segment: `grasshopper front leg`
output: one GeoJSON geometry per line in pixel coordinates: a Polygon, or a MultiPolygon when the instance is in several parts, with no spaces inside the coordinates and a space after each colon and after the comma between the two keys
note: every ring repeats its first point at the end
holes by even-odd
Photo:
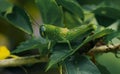
{"type": "Polygon", "coordinates": [[[51,41],[49,41],[48,44],[48,51],[51,47],[51,41]]]}

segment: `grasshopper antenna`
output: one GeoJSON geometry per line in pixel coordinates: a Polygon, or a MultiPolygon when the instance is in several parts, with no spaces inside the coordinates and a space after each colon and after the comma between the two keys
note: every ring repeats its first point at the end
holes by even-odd
{"type": "Polygon", "coordinates": [[[39,24],[32,16],[28,11],[26,8],[25,10],[28,14],[29,17],[31,17],[29,18],[33,20],[33,24],[34,23],[38,25],[39,25],[39,24]]]}
{"type": "Polygon", "coordinates": [[[32,24],[35,24],[31,26],[33,27],[33,32],[35,33],[33,33],[35,37],[42,37],[40,31],[39,32],[39,27],[42,25],[38,23],[29,12],[25,7],[24,10],[27,14],[32,24]]]}
{"type": "Polygon", "coordinates": [[[31,21],[37,25],[40,25],[33,17],[26,8],[23,7],[24,10],[27,14],[30,19],[31,20],[33,20],[31,21]]]}

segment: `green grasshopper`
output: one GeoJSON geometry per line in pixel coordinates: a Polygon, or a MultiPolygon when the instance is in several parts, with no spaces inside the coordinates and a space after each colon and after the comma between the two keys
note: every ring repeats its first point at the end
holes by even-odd
{"type": "Polygon", "coordinates": [[[76,27],[72,29],[64,28],[52,25],[47,24],[43,24],[45,25],[40,26],[40,32],[42,37],[45,37],[52,41],[60,43],[68,43],[70,49],[72,49],[70,42],[75,41],[80,38],[84,36],[85,34],[92,33],[90,32],[96,29],[96,26],[93,24],[86,25],[82,25],[78,27],[76,27]]]}

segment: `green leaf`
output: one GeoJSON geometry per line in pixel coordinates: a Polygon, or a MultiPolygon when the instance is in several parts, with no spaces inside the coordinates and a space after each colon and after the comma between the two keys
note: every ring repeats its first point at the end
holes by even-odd
{"type": "Polygon", "coordinates": [[[94,10],[93,9],[93,13],[95,13],[97,15],[101,15],[114,19],[120,19],[120,13],[119,15],[120,11],[120,10],[114,7],[109,6],[109,4],[103,3],[97,6],[99,7],[94,10]]]}
{"type": "Polygon", "coordinates": [[[66,61],[65,64],[65,70],[66,70],[65,74],[101,74],[97,67],[96,68],[96,64],[95,66],[91,61],[91,60],[84,56],[78,56],[77,58],[73,58],[66,61]]]}
{"type": "Polygon", "coordinates": [[[54,25],[63,26],[63,15],[62,8],[59,6],[57,4],[55,0],[36,0],[37,5],[41,13],[42,17],[43,20],[45,24],[53,24],[54,25]]]}
{"type": "Polygon", "coordinates": [[[112,29],[106,28],[104,28],[98,31],[97,30],[94,32],[96,33],[87,38],[94,39],[92,40],[103,37],[112,33],[113,32],[115,31],[112,29]]]}
{"type": "Polygon", "coordinates": [[[111,29],[107,29],[107,28],[99,32],[97,32],[94,34],[85,39],[83,43],[86,43],[92,40],[96,40],[95,39],[103,37],[112,33],[114,31],[111,29]]]}
{"type": "Polygon", "coordinates": [[[115,7],[105,3],[103,3],[99,5],[98,6],[94,11],[93,9],[93,13],[94,13],[99,24],[105,26],[106,27],[110,25],[116,21],[118,19],[120,19],[120,13],[119,15],[120,11],[120,10],[116,8],[115,7]]]}
{"type": "Polygon", "coordinates": [[[59,50],[53,51],[52,56],[51,54],[50,58],[46,71],[48,70],[54,65],[60,62],[60,61],[64,61],[64,60],[67,56],[69,54],[69,50],[64,49],[66,50],[61,49],[59,50]]]}
{"type": "Polygon", "coordinates": [[[112,39],[116,38],[120,38],[120,32],[118,31],[116,31],[106,36],[105,37],[104,41],[107,43],[111,41],[112,39]]]}
{"type": "Polygon", "coordinates": [[[83,20],[84,20],[84,16],[83,11],[80,5],[74,0],[56,0],[58,4],[59,4],[69,11],[71,13],[76,16],[77,16],[83,20]]]}
{"type": "Polygon", "coordinates": [[[10,2],[7,1],[9,0],[0,0],[0,12],[4,12],[9,8],[13,6],[10,2]]]}
{"type": "Polygon", "coordinates": [[[105,27],[107,27],[114,23],[116,20],[117,19],[113,19],[102,15],[95,15],[95,19],[96,18],[98,23],[100,24],[98,25],[101,25],[105,27]]]}
{"type": "Polygon", "coordinates": [[[44,42],[41,38],[37,39],[33,38],[32,39],[26,40],[26,41],[21,43],[18,47],[16,47],[18,48],[11,52],[14,53],[18,53],[30,50],[38,48],[40,48],[40,50],[47,50],[48,43],[45,39],[44,42]]]}
{"type": "Polygon", "coordinates": [[[79,20],[79,18],[75,16],[73,16],[73,14],[68,13],[70,12],[66,12],[64,13],[64,17],[65,27],[66,27],[70,29],[74,28],[75,27],[79,26],[83,23],[79,20]]]}
{"type": "Polygon", "coordinates": [[[12,8],[12,12],[8,14],[6,14],[6,15],[8,19],[8,20],[12,22],[14,26],[25,32],[25,33],[32,34],[32,28],[30,20],[25,12],[22,8],[15,6],[12,8]]]}

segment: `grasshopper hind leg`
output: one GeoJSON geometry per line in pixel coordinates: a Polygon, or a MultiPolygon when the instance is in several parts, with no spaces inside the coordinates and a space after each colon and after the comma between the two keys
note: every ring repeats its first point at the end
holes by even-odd
{"type": "Polygon", "coordinates": [[[70,50],[73,50],[72,46],[69,40],[64,40],[66,41],[59,41],[59,43],[67,43],[70,50]]]}

